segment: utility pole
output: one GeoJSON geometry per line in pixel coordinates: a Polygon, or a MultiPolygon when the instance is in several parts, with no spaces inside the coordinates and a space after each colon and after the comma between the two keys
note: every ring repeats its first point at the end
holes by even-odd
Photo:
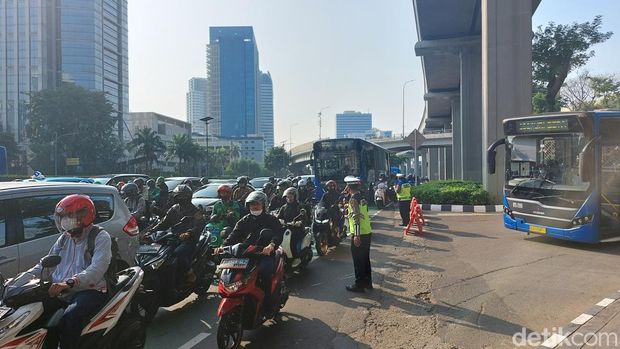
{"type": "Polygon", "coordinates": [[[414,80],[409,80],[405,82],[404,83],[402,89],[402,137],[404,138],[406,137],[405,132],[405,88],[407,84],[416,81],[414,80]]]}
{"type": "Polygon", "coordinates": [[[208,129],[209,121],[213,120],[215,118],[209,117],[204,117],[206,118],[201,118],[200,121],[204,121],[205,123],[205,133],[206,153],[206,162],[205,177],[209,178],[209,157],[208,138],[208,129]]]}
{"type": "Polygon", "coordinates": [[[323,139],[322,138],[321,136],[322,124],[322,112],[328,108],[329,108],[329,106],[325,106],[327,107],[323,107],[318,113],[319,123],[319,140],[323,139]]]}

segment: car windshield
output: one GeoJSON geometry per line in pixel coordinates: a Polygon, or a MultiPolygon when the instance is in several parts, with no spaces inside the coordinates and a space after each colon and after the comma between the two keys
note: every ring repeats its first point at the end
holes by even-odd
{"type": "Polygon", "coordinates": [[[178,186],[178,185],[182,183],[182,180],[166,180],[165,183],[170,191],[171,191],[178,186]]]}
{"type": "Polygon", "coordinates": [[[269,182],[269,178],[256,178],[249,181],[250,185],[255,188],[262,188],[265,183],[269,182]]]}
{"type": "Polygon", "coordinates": [[[506,183],[510,186],[535,190],[539,188],[578,191],[586,191],[590,183],[582,181],[579,175],[579,154],[587,142],[583,133],[567,134],[514,136],[507,137],[506,173],[506,183]]]}
{"type": "Polygon", "coordinates": [[[206,187],[205,188],[198,191],[193,194],[193,198],[216,198],[218,197],[217,190],[219,186],[220,185],[210,185],[206,187]]]}

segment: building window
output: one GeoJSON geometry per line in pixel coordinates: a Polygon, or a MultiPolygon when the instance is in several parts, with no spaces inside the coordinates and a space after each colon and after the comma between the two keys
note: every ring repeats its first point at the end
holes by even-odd
{"type": "Polygon", "coordinates": [[[166,125],[162,123],[159,123],[158,126],[158,133],[164,135],[166,135],[166,125]]]}

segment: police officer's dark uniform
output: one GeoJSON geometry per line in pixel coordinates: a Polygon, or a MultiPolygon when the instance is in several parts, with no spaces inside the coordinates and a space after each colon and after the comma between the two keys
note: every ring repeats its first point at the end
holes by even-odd
{"type": "Polygon", "coordinates": [[[373,289],[372,280],[370,258],[369,254],[371,241],[371,227],[367,201],[363,197],[360,191],[361,182],[359,178],[349,176],[344,179],[350,191],[351,195],[347,205],[349,228],[349,233],[352,237],[351,250],[355,273],[355,283],[346,287],[347,290],[353,292],[364,292],[365,289],[373,289]],[[358,243],[355,242],[359,239],[358,243]]]}

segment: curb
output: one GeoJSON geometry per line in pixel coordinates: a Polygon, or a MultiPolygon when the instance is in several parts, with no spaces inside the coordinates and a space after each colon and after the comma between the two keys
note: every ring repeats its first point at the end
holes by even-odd
{"type": "Polygon", "coordinates": [[[503,205],[467,205],[433,204],[421,204],[422,210],[425,211],[430,211],[453,212],[464,212],[487,213],[492,213],[503,212],[503,205]]]}
{"type": "Polygon", "coordinates": [[[569,324],[561,328],[564,333],[555,333],[553,334],[541,344],[539,348],[545,348],[552,349],[558,347],[565,339],[569,337],[581,327],[610,305],[620,299],[620,290],[612,294],[605,298],[570,322],[569,324]]]}

